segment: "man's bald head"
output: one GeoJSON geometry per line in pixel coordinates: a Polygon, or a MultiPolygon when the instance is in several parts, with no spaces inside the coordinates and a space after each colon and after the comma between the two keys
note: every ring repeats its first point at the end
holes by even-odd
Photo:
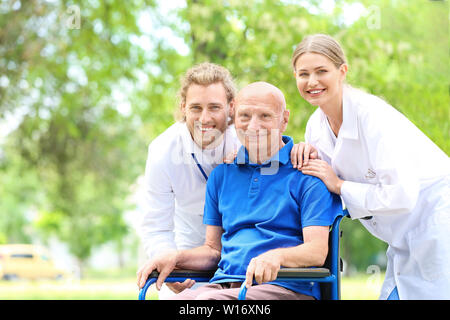
{"type": "Polygon", "coordinates": [[[241,89],[236,97],[234,106],[235,110],[235,127],[237,134],[239,140],[249,153],[250,159],[256,163],[261,163],[275,154],[284,144],[282,138],[282,134],[286,129],[289,117],[289,112],[286,108],[286,104],[284,96],[280,89],[271,84],[264,82],[256,82],[248,85],[241,89]]]}
{"type": "Polygon", "coordinates": [[[265,82],[255,82],[248,85],[241,89],[236,97],[235,102],[237,108],[240,104],[251,105],[270,105],[279,107],[279,112],[283,112],[286,108],[286,103],[285,98],[283,94],[280,89],[273,85],[269,83],[265,82]]]}

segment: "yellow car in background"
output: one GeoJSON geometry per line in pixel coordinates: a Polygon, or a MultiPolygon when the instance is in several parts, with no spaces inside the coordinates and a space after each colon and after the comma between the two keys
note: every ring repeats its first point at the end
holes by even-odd
{"type": "Polygon", "coordinates": [[[19,279],[60,279],[64,278],[67,274],[63,269],[56,268],[50,257],[48,250],[41,246],[26,244],[10,244],[6,245],[0,245],[0,279],[8,280],[19,279]]]}

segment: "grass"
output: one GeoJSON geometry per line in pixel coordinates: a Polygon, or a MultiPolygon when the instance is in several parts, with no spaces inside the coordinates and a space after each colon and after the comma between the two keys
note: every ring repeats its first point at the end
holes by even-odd
{"type": "Polygon", "coordinates": [[[74,280],[52,281],[14,281],[10,282],[6,281],[0,281],[0,299],[5,300],[135,300],[138,295],[138,289],[134,279],[123,279],[117,280],[107,279],[96,280],[84,280],[78,281],[74,280]]]}
{"type": "MultiPolygon", "coordinates": [[[[79,281],[75,280],[49,281],[0,281],[0,300],[136,300],[138,296],[138,291],[135,278],[109,279],[104,278],[100,279],[88,279],[79,281]]],[[[375,281],[367,275],[359,275],[352,277],[343,277],[341,289],[342,300],[372,300],[377,299],[379,294],[383,277],[381,277],[375,281]]],[[[152,286],[147,293],[147,299],[157,299],[157,291],[152,286]]]]}
{"type": "Polygon", "coordinates": [[[384,273],[378,276],[364,274],[360,274],[350,277],[343,277],[341,284],[341,300],[377,300],[379,296],[381,289],[382,284],[384,277],[384,273]]]}

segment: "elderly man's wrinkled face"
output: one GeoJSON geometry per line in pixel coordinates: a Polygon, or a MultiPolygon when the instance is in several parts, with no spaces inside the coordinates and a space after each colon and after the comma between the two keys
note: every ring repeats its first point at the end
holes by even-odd
{"type": "Polygon", "coordinates": [[[240,91],[236,99],[235,106],[235,126],[238,137],[243,146],[246,148],[252,161],[260,163],[268,159],[282,147],[282,134],[285,130],[287,125],[289,115],[289,111],[285,110],[285,102],[282,93],[275,87],[266,83],[253,83],[240,91]]]}

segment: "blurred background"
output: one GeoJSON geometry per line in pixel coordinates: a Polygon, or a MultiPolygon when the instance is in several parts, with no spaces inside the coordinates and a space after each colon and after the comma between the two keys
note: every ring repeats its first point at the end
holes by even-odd
{"type": "MultiPolygon", "coordinates": [[[[209,61],[223,65],[231,71],[239,87],[254,81],[269,81],[284,91],[291,116],[287,133],[297,141],[303,141],[306,122],[314,110],[298,94],[290,63],[293,50],[306,34],[329,33],[342,44],[350,65],[347,80],[350,84],[382,97],[404,114],[449,155],[450,149],[449,80],[449,1],[414,0],[368,1],[337,0],[309,1],[280,0],[220,1],[95,0],[75,1],[51,0],[0,0],[0,269],[0,299],[138,299],[134,273],[145,260],[136,229],[140,216],[136,201],[140,180],[144,172],[148,143],[174,122],[180,76],[195,63],[209,61]],[[12,262],[35,271],[8,271],[12,262]],[[55,280],[42,280],[45,272],[38,268],[57,270],[44,276],[55,280]],[[11,244],[30,244],[34,246],[11,246],[11,244]]],[[[341,247],[345,270],[342,294],[344,299],[376,299],[384,276],[386,245],[369,234],[357,220],[346,219],[342,224],[344,235],[341,247]]]]}

